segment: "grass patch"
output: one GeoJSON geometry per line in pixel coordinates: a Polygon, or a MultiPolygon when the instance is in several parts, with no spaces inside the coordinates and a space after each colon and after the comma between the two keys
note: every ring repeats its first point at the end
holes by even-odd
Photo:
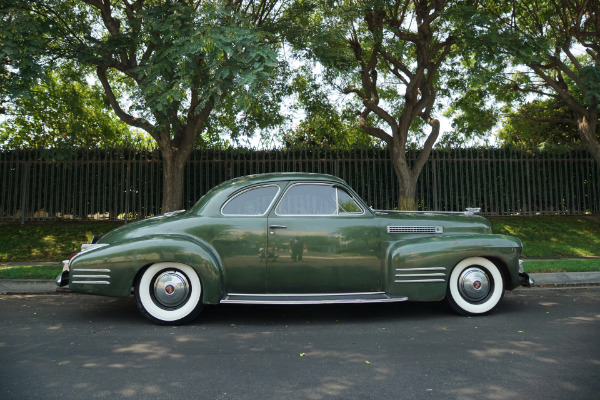
{"type": "Polygon", "coordinates": [[[525,261],[524,268],[527,273],[539,273],[562,272],[593,272],[600,271],[600,259],[588,259],[584,260],[539,260],[525,261]]]}
{"type": "Polygon", "coordinates": [[[513,235],[519,237],[524,244],[523,257],[535,258],[558,257],[587,257],[600,255],[600,222],[596,219],[584,216],[536,216],[532,217],[490,217],[494,233],[513,235]]]}
{"type": "Polygon", "coordinates": [[[0,279],[45,279],[47,280],[54,279],[62,272],[62,266],[37,266],[4,266],[0,267],[0,279]]]}
{"type": "Polygon", "coordinates": [[[70,255],[79,251],[82,243],[89,243],[94,235],[102,235],[123,224],[122,222],[92,222],[67,221],[63,222],[54,222],[32,223],[23,225],[17,224],[0,224],[0,262],[21,261],[55,261],[59,262],[70,257],[70,255]]]}

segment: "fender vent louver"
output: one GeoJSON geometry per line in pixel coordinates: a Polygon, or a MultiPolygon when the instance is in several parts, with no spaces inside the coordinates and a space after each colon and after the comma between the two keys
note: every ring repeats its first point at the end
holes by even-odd
{"type": "Polygon", "coordinates": [[[393,233],[416,234],[439,234],[443,233],[443,227],[439,226],[387,226],[387,233],[393,234],[393,233]]]}

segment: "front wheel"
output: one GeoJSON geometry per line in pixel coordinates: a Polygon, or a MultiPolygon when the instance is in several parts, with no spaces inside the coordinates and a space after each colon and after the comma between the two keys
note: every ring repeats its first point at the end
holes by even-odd
{"type": "Polygon", "coordinates": [[[181,324],[189,322],[198,316],[203,306],[201,301],[202,293],[202,285],[197,273],[193,268],[187,265],[176,263],[158,263],[150,266],[144,271],[135,288],[136,301],[139,309],[145,317],[158,324],[181,324]]]}
{"type": "Polygon", "coordinates": [[[504,293],[504,283],[501,272],[495,264],[489,260],[481,257],[473,257],[465,259],[458,263],[451,273],[448,284],[446,299],[453,310],[463,315],[478,315],[487,313],[494,309],[500,301],[504,293]]]}

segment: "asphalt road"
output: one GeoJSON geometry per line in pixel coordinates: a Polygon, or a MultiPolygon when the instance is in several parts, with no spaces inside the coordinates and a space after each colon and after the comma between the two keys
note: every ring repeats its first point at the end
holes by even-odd
{"type": "Polygon", "coordinates": [[[106,398],[141,399],[387,399],[596,399],[600,390],[600,287],[563,289],[523,289],[507,294],[497,311],[487,317],[467,318],[454,315],[439,303],[416,303],[314,306],[253,306],[227,305],[207,307],[194,324],[177,327],[160,327],[147,322],[137,310],[133,298],[117,299],[68,294],[58,295],[0,295],[0,399],[83,399],[106,398]]]}

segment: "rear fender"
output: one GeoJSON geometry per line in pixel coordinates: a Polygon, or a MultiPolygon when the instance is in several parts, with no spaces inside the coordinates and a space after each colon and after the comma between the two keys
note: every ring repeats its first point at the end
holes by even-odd
{"type": "Polygon", "coordinates": [[[77,255],[71,262],[69,279],[71,291],[92,294],[121,297],[128,296],[137,276],[147,267],[157,262],[175,262],[190,265],[198,274],[203,284],[203,303],[219,303],[223,293],[223,272],[219,258],[208,244],[186,236],[168,235],[141,238],[97,249],[77,255]]]}

